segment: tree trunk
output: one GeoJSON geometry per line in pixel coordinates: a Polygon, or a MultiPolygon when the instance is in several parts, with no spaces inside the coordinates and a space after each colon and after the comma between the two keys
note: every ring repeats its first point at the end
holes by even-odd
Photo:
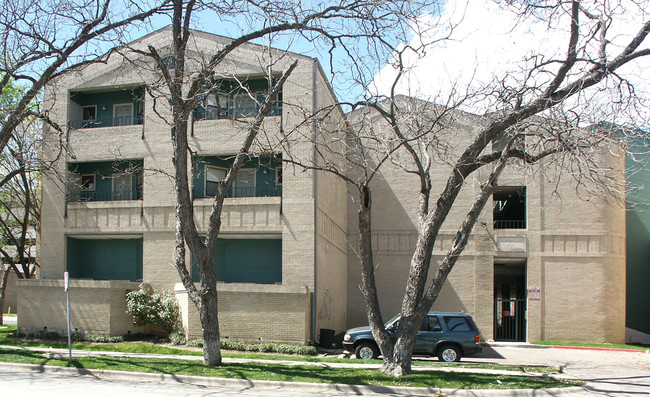
{"type": "Polygon", "coordinates": [[[209,366],[217,366],[222,364],[222,358],[220,348],[220,337],[217,302],[217,294],[216,289],[205,288],[203,292],[203,308],[201,316],[203,330],[204,356],[204,363],[209,366]]]}
{"type": "Polygon", "coordinates": [[[0,265],[2,268],[1,272],[0,289],[0,325],[3,325],[3,317],[2,315],[4,312],[5,295],[10,269],[5,268],[4,265],[0,265]]]}
{"type": "Polygon", "coordinates": [[[411,367],[413,343],[410,344],[403,339],[398,339],[393,348],[393,355],[391,359],[387,361],[385,360],[380,372],[382,372],[398,378],[412,373],[411,367]]]}

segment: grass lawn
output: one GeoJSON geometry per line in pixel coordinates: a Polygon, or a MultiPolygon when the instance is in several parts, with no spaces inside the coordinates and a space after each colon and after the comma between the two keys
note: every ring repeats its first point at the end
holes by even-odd
{"type": "MultiPolygon", "coordinates": [[[[337,368],[327,368],[296,364],[290,365],[256,362],[242,364],[234,363],[227,363],[218,368],[206,367],[200,361],[186,360],[120,357],[84,357],[68,362],[65,354],[60,358],[51,358],[49,353],[0,349],[0,362],[26,363],[40,365],[70,366],[89,369],[110,369],[115,370],[246,379],[287,381],[321,383],[340,383],[349,384],[478,389],[525,388],[535,389],[581,385],[583,382],[557,380],[549,377],[536,377],[511,375],[505,376],[432,371],[421,372],[399,379],[384,375],[375,369],[337,368]]],[[[134,353],[178,354],[187,355],[202,355],[201,351],[163,346],[158,344],[142,342],[123,342],[121,343],[74,343],[72,349],[134,353]]],[[[353,363],[357,360],[330,357],[296,356],[273,354],[245,353],[234,353],[226,352],[223,357],[246,358],[254,360],[280,360],[289,361],[353,363]]],[[[9,338],[16,328],[15,324],[0,328],[0,345],[23,346],[46,348],[67,348],[67,344],[56,341],[35,341],[9,338]]],[[[556,373],[557,369],[550,367],[528,367],[482,364],[465,364],[459,363],[455,366],[474,368],[484,368],[528,372],[556,373]]],[[[450,366],[439,362],[421,361],[413,363],[419,366],[450,366]]],[[[381,363],[381,360],[371,360],[367,363],[381,363]]]]}
{"type": "MultiPolygon", "coordinates": [[[[203,356],[202,350],[181,347],[170,347],[152,343],[142,342],[122,342],[120,343],[73,343],[71,347],[75,350],[104,351],[111,352],[161,354],[203,356]]],[[[266,354],[254,353],[243,353],[224,351],[223,356],[229,358],[239,358],[255,360],[291,361],[304,362],[353,363],[360,362],[347,358],[301,355],[266,354]]],[[[551,374],[560,372],[558,368],[545,366],[524,366],[489,364],[442,363],[437,361],[426,361],[414,360],[413,366],[448,367],[453,366],[465,368],[489,369],[551,374]]],[[[55,348],[68,349],[67,342],[51,341],[43,341],[8,338],[16,329],[16,325],[7,325],[5,329],[0,329],[0,345],[42,348],[55,348]]],[[[369,360],[363,362],[370,364],[381,364],[382,360],[369,360]]]]}
{"type": "Polygon", "coordinates": [[[547,345],[561,346],[582,347],[609,348],[623,349],[627,349],[645,351],[650,350],[650,346],[646,345],[632,344],[618,344],[596,343],[567,342],[555,341],[535,341],[530,344],[547,345]]]}
{"type": "Polygon", "coordinates": [[[271,363],[226,363],[219,367],[208,367],[197,361],[165,359],[112,357],[82,357],[69,362],[64,358],[50,358],[48,353],[0,349],[0,361],[7,362],[72,367],[90,369],[102,369],[210,377],[298,382],[354,384],[359,385],[378,385],[464,389],[509,389],[527,388],[532,389],[566,387],[584,384],[583,382],[559,380],[542,376],[489,375],[433,371],[429,372],[420,372],[398,379],[382,374],[375,370],[351,368],[333,368],[302,365],[282,365],[271,363]]]}

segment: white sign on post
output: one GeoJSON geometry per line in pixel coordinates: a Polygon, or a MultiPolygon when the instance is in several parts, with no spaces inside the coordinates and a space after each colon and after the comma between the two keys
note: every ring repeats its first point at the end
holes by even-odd
{"type": "Polygon", "coordinates": [[[69,274],[66,270],[66,272],[64,272],[64,290],[67,292],[69,289],[69,274]]]}

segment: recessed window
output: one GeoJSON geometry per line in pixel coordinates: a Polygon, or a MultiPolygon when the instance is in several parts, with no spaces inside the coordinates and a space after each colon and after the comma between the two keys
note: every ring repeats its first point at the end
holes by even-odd
{"type": "Polygon", "coordinates": [[[133,178],[131,173],[118,173],[112,175],[112,200],[132,200],[132,180],[133,178]]]}
{"type": "Polygon", "coordinates": [[[281,186],[282,184],[283,173],[283,169],[282,166],[276,168],[276,185],[281,186]]]}
{"type": "MultiPolygon", "coordinates": [[[[176,61],[176,57],[173,55],[169,55],[161,58],[163,64],[169,69],[174,69],[175,67],[176,61]]],[[[156,67],[159,68],[160,68],[158,64],[156,67]]]]}
{"type": "Polygon", "coordinates": [[[95,120],[96,118],[97,109],[96,105],[93,105],[89,106],[84,106],[83,109],[83,120],[95,120]]]}
{"type": "Polygon", "coordinates": [[[218,189],[218,183],[226,178],[226,170],[222,168],[212,167],[206,166],[205,179],[205,196],[216,196],[218,189]]]}
{"type": "Polygon", "coordinates": [[[256,197],[256,169],[245,169],[240,169],[234,182],[232,187],[233,197],[256,197]]]}
{"type": "Polygon", "coordinates": [[[95,189],[95,174],[87,174],[85,175],[81,175],[81,190],[84,191],[94,191],[95,189]]]}
{"type": "Polygon", "coordinates": [[[494,229],[526,229],[526,188],[523,186],[500,186],[494,189],[493,198],[494,207],[493,210],[493,225],[494,229]]]}
{"type": "Polygon", "coordinates": [[[131,125],[135,123],[133,123],[133,103],[126,103],[122,104],[117,104],[113,105],[113,111],[114,125],[117,126],[131,125]]]}

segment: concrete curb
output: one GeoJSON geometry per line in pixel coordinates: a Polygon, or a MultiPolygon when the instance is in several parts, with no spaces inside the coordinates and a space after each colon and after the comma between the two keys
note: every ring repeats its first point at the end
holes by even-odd
{"type": "Polygon", "coordinates": [[[543,396],[568,396],[585,392],[584,388],[576,387],[549,389],[533,389],[465,390],[413,387],[402,387],[367,385],[330,384],[320,383],[292,382],[257,380],[248,380],[178,375],[144,373],[109,370],[98,370],[27,364],[5,363],[0,363],[0,367],[22,371],[31,371],[41,373],[52,373],[73,376],[87,376],[133,382],[149,382],[178,383],[205,386],[223,386],[249,388],[253,387],[279,389],[291,389],[295,390],[340,392],[364,395],[369,393],[382,394],[418,395],[429,396],[433,395],[440,396],[470,396],[481,397],[502,396],[506,397],[543,396]]]}

